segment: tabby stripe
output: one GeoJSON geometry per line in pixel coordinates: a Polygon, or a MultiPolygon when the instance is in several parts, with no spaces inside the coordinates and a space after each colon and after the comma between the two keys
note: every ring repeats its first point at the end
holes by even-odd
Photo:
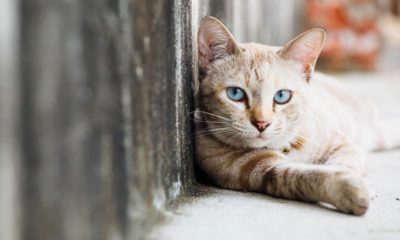
{"type": "Polygon", "coordinates": [[[260,75],[259,74],[257,70],[257,69],[254,70],[256,77],[256,79],[259,81],[261,81],[260,75]]]}
{"type": "Polygon", "coordinates": [[[226,156],[225,160],[226,159],[228,162],[227,167],[231,167],[237,160],[245,154],[245,152],[241,151],[235,151],[230,153],[226,156]]]}
{"type": "Polygon", "coordinates": [[[346,145],[348,144],[340,144],[334,148],[326,151],[315,163],[318,164],[324,164],[328,161],[331,156],[335,154],[342,149],[348,146],[346,145]]]}
{"type": "Polygon", "coordinates": [[[298,137],[295,141],[295,142],[291,144],[291,147],[299,151],[302,150],[303,146],[304,148],[305,143],[305,139],[301,137],[298,137]]]}
{"type": "Polygon", "coordinates": [[[267,157],[265,155],[261,154],[254,156],[251,158],[242,166],[241,167],[239,177],[240,175],[240,183],[243,188],[250,188],[250,181],[249,183],[251,173],[252,173],[256,166],[265,159],[266,161],[267,157]]]}
{"type": "Polygon", "coordinates": [[[251,74],[247,73],[245,79],[246,86],[248,86],[249,88],[250,84],[250,75],[251,74]]]}
{"type": "Polygon", "coordinates": [[[275,196],[280,195],[277,193],[278,187],[278,172],[276,164],[275,166],[271,166],[265,173],[263,178],[262,185],[263,189],[264,189],[271,195],[275,196]]]}
{"type": "Polygon", "coordinates": [[[336,147],[332,150],[330,152],[330,156],[334,155],[336,153],[342,149],[348,146],[347,144],[340,144],[340,145],[336,147]]]}
{"type": "Polygon", "coordinates": [[[251,184],[250,179],[252,174],[260,163],[265,163],[274,160],[278,159],[278,157],[274,152],[270,151],[262,151],[250,157],[247,160],[240,168],[239,177],[240,177],[239,181],[242,187],[245,188],[258,188],[254,190],[261,190],[259,184],[251,184]]]}

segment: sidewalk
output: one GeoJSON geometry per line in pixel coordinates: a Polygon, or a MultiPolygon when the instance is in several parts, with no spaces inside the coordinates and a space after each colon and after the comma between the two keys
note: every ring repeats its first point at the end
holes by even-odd
{"type": "MultiPolygon", "coordinates": [[[[189,203],[180,206],[172,215],[162,227],[153,232],[151,239],[176,240],[190,240],[251,239],[294,239],[298,240],[329,239],[400,239],[400,150],[369,154],[367,159],[368,175],[367,179],[370,187],[373,191],[374,198],[366,215],[359,217],[344,214],[315,205],[300,202],[274,198],[261,194],[237,192],[212,188],[212,193],[195,199],[189,203]]],[[[400,116],[400,71],[391,73],[372,73],[368,74],[350,73],[339,76],[358,92],[371,96],[377,103],[384,116],[400,116]]]]}

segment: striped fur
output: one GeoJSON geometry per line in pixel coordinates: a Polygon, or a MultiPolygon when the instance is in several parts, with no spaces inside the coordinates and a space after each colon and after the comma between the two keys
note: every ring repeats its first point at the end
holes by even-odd
{"type": "MultiPolygon", "coordinates": [[[[319,74],[312,74],[313,67],[323,43],[324,33],[320,30],[312,30],[295,39],[282,49],[253,43],[238,44],[224,26],[216,19],[207,16],[202,22],[199,32],[199,65],[202,75],[197,93],[196,146],[197,163],[220,187],[237,190],[262,192],[272,196],[314,202],[323,202],[331,204],[342,212],[361,215],[366,212],[369,202],[368,190],[363,179],[364,169],[362,148],[375,148],[377,143],[361,143],[360,138],[365,139],[365,132],[372,135],[368,138],[383,145],[388,144],[376,135],[379,131],[371,127],[366,130],[357,128],[356,120],[364,115],[368,126],[375,126],[370,109],[366,109],[362,103],[335,81],[319,74]],[[248,98],[245,102],[234,102],[227,97],[226,87],[238,86],[246,91],[248,98]],[[282,105],[273,103],[273,96],[279,89],[289,89],[294,93],[289,103],[282,105]],[[251,119],[264,119],[272,122],[265,131],[259,132],[251,123],[251,119]]],[[[391,147],[399,143],[392,139],[391,147]]]]}

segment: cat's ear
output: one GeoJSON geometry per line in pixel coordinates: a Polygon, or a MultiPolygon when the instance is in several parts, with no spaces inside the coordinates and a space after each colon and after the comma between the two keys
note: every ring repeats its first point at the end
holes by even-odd
{"type": "Polygon", "coordinates": [[[307,81],[310,79],[314,70],[315,64],[325,42],[326,31],[321,28],[314,28],[301,34],[295,38],[282,48],[278,53],[283,59],[287,60],[292,61],[301,65],[305,74],[307,81]]]}
{"type": "Polygon", "coordinates": [[[204,72],[208,69],[209,64],[218,59],[220,59],[233,54],[239,53],[241,50],[234,38],[227,28],[217,19],[213,17],[207,16],[202,21],[199,28],[198,35],[198,43],[199,61],[199,65],[200,71],[204,72]]]}

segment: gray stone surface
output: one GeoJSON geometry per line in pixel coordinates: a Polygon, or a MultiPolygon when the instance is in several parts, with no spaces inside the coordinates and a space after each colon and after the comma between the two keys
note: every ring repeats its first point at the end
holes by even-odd
{"type": "Polygon", "coordinates": [[[14,240],[19,239],[39,240],[56,239],[141,239],[152,224],[162,218],[164,209],[180,196],[191,192],[193,185],[192,123],[190,115],[193,110],[192,87],[197,49],[195,36],[198,22],[209,10],[209,1],[117,0],[55,0],[22,0],[18,2],[7,0],[0,3],[0,68],[1,72],[0,117],[0,190],[0,239],[14,240]]]}
{"type": "MultiPolygon", "coordinates": [[[[367,179],[373,193],[373,198],[369,210],[365,216],[357,217],[340,213],[332,209],[316,205],[274,198],[262,194],[237,192],[212,188],[207,189],[210,193],[203,196],[190,199],[172,212],[169,221],[152,234],[152,238],[165,240],[196,239],[299,239],[391,239],[396,240],[400,238],[400,150],[372,153],[367,158],[367,164],[369,171],[367,179]]],[[[359,91],[369,96],[376,101],[384,116],[400,116],[400,72],[388,72],[384,73],[352,73],[339,76],[342,80],[347,82],[355,91],[359,91]]]]}

